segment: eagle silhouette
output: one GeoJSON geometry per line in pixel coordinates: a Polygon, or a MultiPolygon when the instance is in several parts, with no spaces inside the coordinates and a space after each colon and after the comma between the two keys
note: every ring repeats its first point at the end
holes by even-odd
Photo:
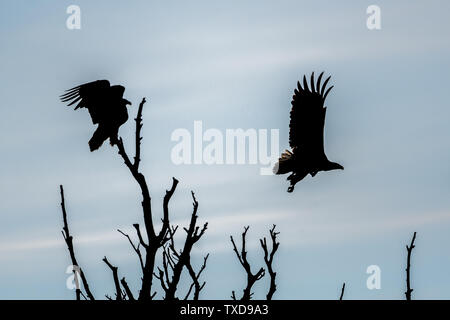
{"type": "Polygon", "coordinates": [[[329,87],[326,91],[326,87],[331,77],[328,77],[321,87],[321,82],[323,75],[323,71],[319,76],[316,84],[314,78],[314,71],[311,75],[310,88],[305,75],[303,78],[303,88],[299,81],[291,102],[289,142],[292,152],[287,150],[283,153],[274,167],[273,172],[278,175],[292,172],[287,179],[291,182],[287,192],[293,192],[295,184],[300,181],[309,174],[313,177],[320,171],[328,171],[338,169],[345,169],[339,164],[328,160],[324,150],[324,129],[326,110],[324,106],[325,100],[333,86],[329,87]]]}
{"type": "Polygon", "coordinates": [[[69,102],[68,107],[77,103],[74,110],[81,108],[87,108],[92,119],[93,124],[98,124],[97,128],[89,142],[89,146],[91,151],[97,150],[102,145],[109,137],[111,146],[118,142],[118,131],[121,125],[125,123],[128,119],[127,105],[131,105],[131,102],[123,98],[125,87],[118,85],[110,86],[109,80],[98,80],[83,84],[65,91],[60,97],[63,102],[69,102]]]}

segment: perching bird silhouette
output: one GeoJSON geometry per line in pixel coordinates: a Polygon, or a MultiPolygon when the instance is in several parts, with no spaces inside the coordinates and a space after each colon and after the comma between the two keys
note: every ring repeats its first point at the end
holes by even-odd
{"type": "Polygon", "coordinates": [[[320,171],[328,171],[336,169],[345,169],[339,164],[334,162],[330,162],[325,154],[324,147],[324,129],[326,110],[324,103],[327,96],[333,86],[325,91],[327,85],[330,78],[329,76],[321,87],[321,83],[323,72],[318,77],[317,84],[314,80],[314,71],[311,76],[310,89],[305,76],[303,78],[303,89],[299,81],[297,84],[291,104],[289,142],[292,152],[286,150],[281,156],[273,169],[274,174],[284,174],[292,172],[287,179],[291,182],[287,192],[292,192],[296,183],[300,181],[309,173],[313,178],[320,171]]]}
{"type": "Polygon", "coordinates": [[[93,124],[98,124],[97,128],[89,142],[89,146],[91,151],[97,150],[109,137],[111,145],[118,143],[118,128],[128,120],[128,114],[126,106],[132,103],[122,97],[126,88],[120,85],[110,86],[109,80],[98,80],[92,82],[83,84],[68,90],[60,97],[63,102],[71,102],[67,105],[71,106],[79,101],[74,110],[85,107],[87,108],[91,116],[93,124]]]}

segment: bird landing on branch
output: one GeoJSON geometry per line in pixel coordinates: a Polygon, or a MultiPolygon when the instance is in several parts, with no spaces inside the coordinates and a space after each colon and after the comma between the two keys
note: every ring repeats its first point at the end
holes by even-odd
{"type": "Polygon", "coordinates": [[[123,98],[125,87],[119,85],[111,86],[108,80],[99,80],[86,83],[68,90],[60,97],[63,102],[71,102],[67,105],[71,106],[77,103],[75,110],[79,108],[87,108],[91,116],[93,124],[98,124],[97,128],[89,142],[89,146],[91,151],[97,150],[109,137],[111,145],[117,144],[118,140],[118,133],[120,126],[128,120],[128,114],[126,106],[131,104],[131,102],[123,98]]]}

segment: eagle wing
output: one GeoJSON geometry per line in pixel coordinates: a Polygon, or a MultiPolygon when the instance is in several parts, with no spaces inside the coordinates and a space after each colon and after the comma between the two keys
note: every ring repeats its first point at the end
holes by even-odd
{"type": "MultiPolygon", "coordinates": [[[[111,88],[108,80],[98,80],[92,82],[86,83],[68,90],[62,95],[60,97],[63,102],[71,102],[67,105],[71,106],[77,103],[75,109],[86,107],[88,109],[94,124],[98,123],[106,116],[108,105],[112,98],[111,96],[111,88]]],[[[112,90],[116,94],[120,94],[120,89],[118,90],[112,90]]],[[[117,88],[122,86],[113,86],[117,88]]],[[[123,89],[121,93],[123,95],[123,89]]]]}
{"type": "Polygon", "coordinates": [[[298,149],[304,151],[313,156],[320,156],[324,155],[323,138],[323,133],[326,110],[324,103],[327,96],[333,86],[325,90],[330,77],[326,79],[321,87],[321,83],[323,72],[318,77],[317,84],[314,80],[314,72],[311,76],[310,87],[308,87],[308,83],[305,76],[303,78],[303,88],[299,81],[297,87],[294,91],[293,99],[291,103],[292,107],[290,114],[290,122],[289,143],[292,149],[298,149]]]}

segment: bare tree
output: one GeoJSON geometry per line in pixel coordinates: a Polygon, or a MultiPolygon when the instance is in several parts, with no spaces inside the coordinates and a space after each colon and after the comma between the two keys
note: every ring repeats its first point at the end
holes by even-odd
{"type": "Polygon", "coordinates": [[[416,232],[414,232],[410,245],[406,245],[407,253],[407,258],[406,277],[406,281],[407,289],[405,293],[406,299],[407,300],[411,300],[411,294],[413,290],[411,287],[410,280],[410,273],[411,259],[411,255],[412,251],[415,247],[414,243],[416,238],[416,232]]]}
{"type": "MultiPolygon", "coordinates": [[[[235,253],[240,263],[244,269],[247,275],[247,282],[246,286],[243,290],[243,295],[240,300],[247,301],[253,297],[252,288],[255,283],[264,277],[265,273],[265,269],[261,267],[256,273],[252,273],[250,264],[247,259],[246,242],[246,236],[250,226],[246,226],[242,235],[242,243],[241,250],[239,251],[232,236],[230,238],[235,253]]],[[[271,230],[270,228],[270,234],[272,242],[272,248],[269,253],[266,238],[260,239],[260,243],[264,253],[264,259],[270,278],[270,286],[269,291],[266,296],[266,300],[271,300],[276,290],[276,272],[273,271],[273,259],[275,254],[278,249],[279,245],[277,241],[277,236],[279,233],[275,231],[276,226],[274,224],[271,230]]],[[[232,291],[231,299],[237,300],[235,291],[232,291]]]]}
{"type": "Polygon", "coordinates": [[[179,251],[176,249],[174,237],[178,227],[170,227],[168,237],[170,240],[169,244],[164,247],[163,252],[163,268],[158,268],[158,274],[154,274],[156,278],[160,280],[161,286],[165,292],[165,300],[173,300],[177,299],[175,295],[181,276],[184,267],[186,267],[193,282],[185,298],[186,300],[188,298],[193,288],[194,288],[194,300],[197,300],[200,292],[203,288],[205,284],[200,285],[198,280],[206,265],[209,254],[204,259],[203,265],[198,273],[194,272],[191,262],[191,251],[194,245],[204,234],[207,228],[208,223],[205,223],[201,229],[196,225],[198,216],[197,215],[198,203],[193,192],[191,192],[193,200],[193,214],[192,212],[190,223],[188,228],[183,228],[186,233],[186,237],[183,249],[179,251]]]}
{"type": "MultiPolygon", "coordinates": [[[[119,154],[135,180],[141,189],[143,214],[146,240],[143,235],[139,224],[133,224],[140,243],[134,244],[129,235],[119,230],[118,231],[127,238],[138,257],[142,273],[142,281],[137,300],[152,300],[157,292],[152,293],[156,254],[162,248],[163,258],[163,279],[160,278],[161,272],[157,275],[166,294],[165,299],[176,299],[176,293],[181,274],[185,268],[192,280],[192,284],[186,296],[186,300],[194,289],[194,299],[198,299],[200,291],[204,288],[205,283],[200,284],[199,279],[206,266],[208,255],[204,258],[203,264],[198,272],[195,272],[191,262],[191,250],[204,234],[207,228],[206,222],[201,229],[197,225],[197,218],[198,202],[192,191],[193,208],[189,227],[184,229],[187,234],[182,251],[175,250],[174,235],[177,227],[170,226],[169,204],[178,184],[178,180],[173,177],[171,189],[167,190],[163,200],[163,214],[161,230],[155,230],[149,191],[145,176],[139,171],[141,146],[142,112],[146,101],[144,97],[139,106],[135,121],[136,125],[135,138],[135,155],[132,162],[126,151],[122,138],[119,138],[117,145],[119,154]],[[173,275],[169,281],[169,267],[173,275]]],[[[64,226],[62,231],[74,267],[75,281],[78,281],[78,272],[81,278],[86,296],[77,284],[76,295],[77,301],[84,295],[90,300],[94,300],[84,273],[77,263],[73,246],[73,238],[70,234],[67,219],[67,214],[65,206],[63,187],[60,186],[61,204],[64,226]]],[[[110,263],[106,256],[102,259],[112,272],[115,289],[115,300],[136,300],[124,277],[119,282],[118,268],[110,263]]],[[[109,295],[105,295],[107,299],[112,299],[109,295]]]]}
{"type": "Polygon", "coordinates": [[[272,242],[272,248],[269,254],[266,238],[260,239],[260,243],[262,248],[264,252],[264,260],[266,264],[268,272],[270,276],[270,287],[268,292],[266,296],[267,300],[272,300],[273,295],[275,292],[277,287],[276,284],[276,272],[273,271],[273,259],[276,252],[280,244],[277,240],[277,235],[280,233],[275,231],[276,225],[273,225],[272,229],[270,229],[270,234],[272,242]]]}

